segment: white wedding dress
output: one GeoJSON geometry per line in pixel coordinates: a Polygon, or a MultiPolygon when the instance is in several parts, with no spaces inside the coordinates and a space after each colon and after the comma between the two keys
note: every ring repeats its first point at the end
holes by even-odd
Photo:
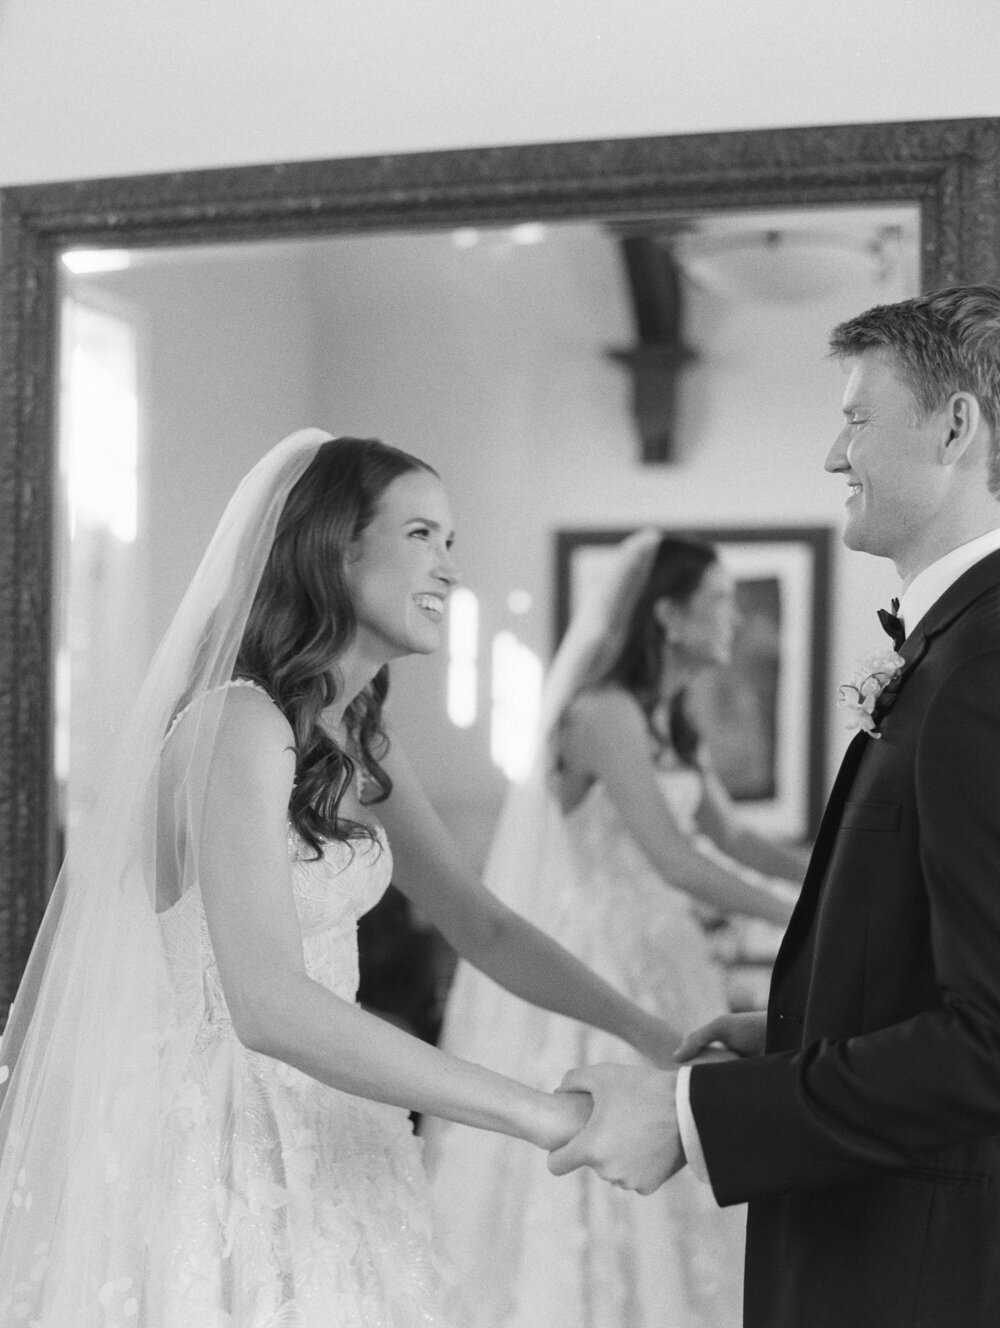
{"type": "MultiPolygon", "coordinates": [[[[718,1209],[710,1189],[686,1169],[648,1198],[616,1189],[585,1169],[558,1180],[547,1171],[545,1156],[514,1140],[435,1120],[427,1122],[427,1160],[439,1222],[445,1229],[450,1253],[473,1307],[467,1328],[737,1328],[741,1321],[744,1209],[718,1209]]],[[[639,1004],[670,1019],[681,1031],[691,1029],[727,1008],[723,983],[687,894],[665,884],[633,840],[602,786],[597,783],[562,821],[558,852],[570,861],[554,861],[550,835],[546,877],[536,885],[540,900],[559,881],[542,920],[547,930],[591,968],[639,1004]]],[[[453,1050],[552,1090],[571,1066],[606,1061],[637,1061],[637,1054],[619,1039],[531,1007],[499,990],[478,1049],[462,1036],[453,1050]]],[[[657,772],[662,794],[681,827],[694,836],[694,818],[702,793],[702,777],[691,767],[676,765],[657,772]]],[[[455,992],[455,1017],[462,1019],[461,1004],[482,981],[462,966],[455,992]]],[[[552,802],[549,817],[560,816],[552,802]]]]}
{"type": "MultiPolygon", "coordinates": [[[[334,1090],[282,1062],[245,1049],[235,1036],[220,984],[199,891],[193,888],[160,920],[167,954],[190,954],[190,928],[200,932],[201,998],[195,1042],[170,1111],[156,1194],[159,1212],[153,1226],[161,1242],[151,1252],[145,1323],[161,1328],[466,1328],[453,1285],[434,1246],[426,1177],[407,1111],[334,1090]]],[[[289,841],[294,895],[309,976],[349,1002],[355,1000],[358,984],[357,920],[378,901],[390,881],[392,857],[381,828],[374,840],[330,841],[319,861],[290,828],[289,841]]],[[[184,974],[177,989],[192,989],[184,974]]]]}

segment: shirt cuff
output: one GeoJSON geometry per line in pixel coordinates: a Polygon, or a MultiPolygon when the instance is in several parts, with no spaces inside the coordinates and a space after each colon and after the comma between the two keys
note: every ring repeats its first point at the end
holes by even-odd
{"type": "Polygon", "coordinates": [[[692,1066],[686,1065],[679,1068],[675,1089],[675,1101],[676,1113],[681,1140],[687,1162],[695,1176],[702,1182],[709,1183],[709,1174],[690,1102],[690,1077],[692,1066]]]}

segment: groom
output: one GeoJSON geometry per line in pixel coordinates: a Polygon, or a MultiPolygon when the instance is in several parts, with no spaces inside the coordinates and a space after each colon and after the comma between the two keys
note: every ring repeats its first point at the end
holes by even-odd
{"type": "Polygon", "coordinates": [[[557,1175],[586,1164],[616,1183],[648,1194],[688,1160],[724,1205],[749,1200],[745,1302],[745,1328],[996,1328],[1000,1323],[1000,287],[969,285],[873,309],[835,328],[830,344],[848,372],[843,426],[825,465],[847,482],[845,544],[894,561],[902,579],[900,667],[876,704],[873,732],[860,731],[847,749],[825,813],[799,901],[776,961],[767,1015],[725,1016],[685,1040],[684,1056],[715,1037],[740,1054],[734,1059],[664,1071],[641,1067],[599,1066],[571,1072],[563,1087],[591,1092],[595,1106],[588,1126],[549,1161],[557,1175]]]}

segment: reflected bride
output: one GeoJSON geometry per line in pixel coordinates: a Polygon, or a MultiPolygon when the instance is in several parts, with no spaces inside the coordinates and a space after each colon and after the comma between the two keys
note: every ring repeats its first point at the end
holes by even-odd
{"type": "MultiPolygon", "coordinates": [[[[688,684],[729,660],[734,628],[733,586],[710,546],[645,530],[621,544],[602,583],[571,624],[546,683],[535,768],[508,797],[485,876],[489,886],[633,1000],[687,1028],[699,1025],[725,1005],[723,976],[713,962],[696,908],[786,922],[797,891],[771,877],[801,879],[804,857],[757,835],[737,819],[684,704],[688,684]],[[710,852],[701,847],[700,830],[716,840],[710,852]]],[[[476,1328],[574,1328],[583,1323],[639,1328],[729,1328],[740,1321],[744,1212],[718,1209],[710,1190],[685,1170],[648,1198],[622,1192],[583,1169],[556,1181],[544,1162],[500,1138],[485,1138],[454,1123],[430,1120],[424,1126],[435,1204],[461,1278],[477,1289],[470,1322],[476,1328]]],[[[449,1000],[442,1045],[452,1053],[507,1073],[529,1074],[537,1086],[556,1084],[571,1066],[637,1059],[620,1041],[531,1008],[461,964],[449,1000]]]]}

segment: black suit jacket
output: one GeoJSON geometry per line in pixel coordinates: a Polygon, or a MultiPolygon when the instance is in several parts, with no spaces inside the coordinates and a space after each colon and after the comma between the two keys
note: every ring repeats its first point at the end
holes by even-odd
{"type": "Polygon", "coordinates": [[[877,711],[881,737],[855,736],[832,791],[800,897],[775,965],[768,1014],[766,1056],[692,1069],[690,1099],[717,1199],[724,1204],[750,1200],[744,1324],[749,1328],[993,1328],[1000,1326],[1000,552],[968,570],[929,611],[900,650],[907,665],[877,711]]]}

